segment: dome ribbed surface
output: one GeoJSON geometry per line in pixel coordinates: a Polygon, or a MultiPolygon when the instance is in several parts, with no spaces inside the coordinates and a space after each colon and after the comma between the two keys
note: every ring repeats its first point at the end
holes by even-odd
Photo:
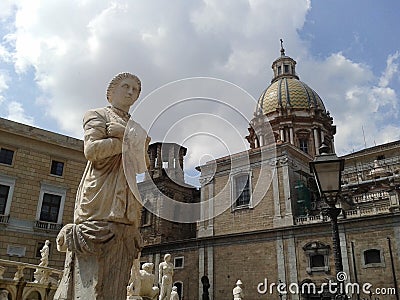
{"type": "Polygon", "coordinates": [[[281,78],[274,82],[263,92],[258,101],[257,110],[262,112],[264,115],[275,111],[279,108],[304,109],[312,107],[321,109],[325,111],[324,105],[321,99],[317,93],[307,85],[301,81],[295,78],[281,78]]]}

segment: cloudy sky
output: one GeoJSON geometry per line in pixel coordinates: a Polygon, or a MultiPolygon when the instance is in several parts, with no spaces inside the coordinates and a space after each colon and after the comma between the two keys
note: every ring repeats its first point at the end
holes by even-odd
{"type": "MultiPolygon", "coordinates": [[[[400,92],[400,41],[398,37],[400,2],[396,0],[330,0],[318,1],[296,0],[164,0],[142,1],[68,0],[14,1],[0,0],[0,116],[12,120],[80,138],[82,134],[81,119],[85,110],[106,105],[105,90],[108,82],[117,72],[128,71],[136,74],[142,79],[143,87],[139,103],[155,90],[171,82],[190,77],[212,77],[227,81],[243,89],[256,99],[269,84],[272,77],[271,62],[279,56],[279,39],[283,37],[286,54],[297,60],[297,72],[301,79],[318,92],[337,124],[336,149],[339,155],[400,138],[399,96],[400,92]]],[[[152,118],[159,115],[163,106],[163,97],[158,97],[138,118],[152,118]]],[[[237,132],[223,137],[221,145],[247,133],[246,122],[231,120],[237,132]]],[[[205,120],[200,117],[179,127],[186,133],[175,141],[180,142],[203,127],[195,120],[205,120]]],[[[228,110],[199,109],[208,104],[198,102],[188,114],[215,112],[210,124],[220,115],[224,120],[228,110]]],[[[256,104],[247,99],[239,108],[249,119],[256,104]]],[[[174,113],[166,114],[179,123],[186,113],[182,107],[180,116],[174,113]]],[[[163,137],[153,130],[153,141],[163,137]]],[[[172,142],[174,136],[168,133],[172,142]]]]}

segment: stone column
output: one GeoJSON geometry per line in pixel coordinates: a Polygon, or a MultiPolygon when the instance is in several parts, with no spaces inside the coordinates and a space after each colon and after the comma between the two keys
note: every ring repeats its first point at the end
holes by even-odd
{"type": "Polygon", "coordinates": [[[295,144],[294,141],[294,136],[293,127],[290,127],[289,130],[290,138],[290,142],[293,146],[295,144]]]}
{"type": "Polygon", "coordinates": [[[213,258],[213,246],[209,246],[208,248],[207,246],[207,275],[209,279],[210,286],[209,293],[209,298],[212,299],[213,299],[213,292],[214,288],[213,281],[213,265],[214,267],[213,258]]]}
{"type": "MultiPolygon", "coordinates": [[[[287,251],[288,257],[288,263],[290,267],[289,270],[289,278],[290,282],[287,284],[294,283],[298,283],[297,266],[296,248],[295,239],[293,235],[290,235],[289,239],[288,240],[288,247],[287,251]]],[[[292,300],[297,300],[299,299],[299,295],[297,294],[292,294],[291,297],[292,300]]]]}
{"type": "MultiPolygon", "coordinates": [[[[202,299],[202,295],[203,289],[201,279],[201,277],[206,274],[204,274],[204,264],[205,254],[204,247],[200,247],[199,250],[199,264],[198,287],[199,295],[198,299],[202,299]]],[[[211,297],[210,299],[212,299],[211,297]]]]}
{"type": "Polygon", "coordinates": [[[313,135],[315,150],[315,154],[318,155],[319,155],[319,151],[320,143],[318,134],[318,130],[315,126],[315,128],[313,128],[313,135]]]}
{"type": "MultiPolygon", "coordinates": [[[[272,181],[273,196],[274,210],[274,227],[275,227],[279,226],[281,219],[280,196],[279,187],[278,170],[278,169],[275,165],[272,181]]],[[[270,164],[275,164],[276,162],[274,161],[270,164]]]]}
{"type": "MultiPolygon", "coordinates": [[[[285,283],[286,283],[286,265],[284,251],[284,245],[283,241],[282,236],[278,235],[276,241],[277,258],[278,266],[277,264],[278,270],[278,280],[280,280],[285,283]]],[[[286,295],[282,295],[282,300],[286,300],[286,295]]]]}
{"type": "Polygon", "coordinates": [[[211,180],[208,185],[208,209],[207,236],[212,236],[213,234],[213,223],[214,217],[213,219],[214,213],[214,201],[213,197],[214,191],[214,180],[211,180]]]}
{"type": "Polygon", "coordinates": [[[282,181],[283,186],[285,203],[285,224],[288,225],[293,225],[293,216],[291,198],[290,182],[289,173],[289,168],[288,161],[287,157],[283,157],[285,158],[280,159],[280,164],[282,165],[283,179],[283,183],[282,181]]]}
{"type": "Polygon", "coordinates": [[[284,128],[280,128],[280,138],[282,141],[286,141],[285,140],[284,128]]]}
{"type": "Polygon", "coordinates": [[[347,282],[352,282],[351,279],[350,269],[349,264],[349,259],[347,249],[347,244],[346,237],[345,228],[343,225],[339,225],[339,235],[341,250],[343,266],[343,271],[348,275],[347,280],[347,282]]]}

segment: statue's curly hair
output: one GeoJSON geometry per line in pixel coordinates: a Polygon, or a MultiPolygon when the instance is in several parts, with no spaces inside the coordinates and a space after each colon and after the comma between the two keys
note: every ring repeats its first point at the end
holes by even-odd
{"type": "Polygon", "coordinates": [[[106,94],[107,100],[110,101],[110,96],[113,89],[118,85],[120,81],[127,78],[131,78],[136,81],[138,88],[139,94],[141,90],[141,82],[139,78],[137,76],[127,72],[123,72],[118,74],[112,79],[108,85],[107,91],[106,94]]]}

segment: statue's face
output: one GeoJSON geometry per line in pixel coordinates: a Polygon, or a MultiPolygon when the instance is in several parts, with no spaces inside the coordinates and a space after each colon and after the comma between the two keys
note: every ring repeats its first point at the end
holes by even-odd
{"type": "Polygon", "coordinates": [[[147,263],[145,264],[144,264],[142,268],[144,268],[142,269],[149,273],[152,273],[153,268],[153,264],[151,263],[147,263]]]}
{"type": "Polygon", "coordinates": [[[170,262],[171,258],[171,256],[169,255],[165,255],[165,260],[166,262],[170,262]]]}
{"type": "Polygon", "coordinates": [[[115,86],[111,94],[111,98],[110,100],[111,104],[112,104],[118,107],[125,106],[131,106],[137,99],[139,95],[139,91],[137,83],[133,78],[125,78],[119,82],[117,86],[115,86]]]}

